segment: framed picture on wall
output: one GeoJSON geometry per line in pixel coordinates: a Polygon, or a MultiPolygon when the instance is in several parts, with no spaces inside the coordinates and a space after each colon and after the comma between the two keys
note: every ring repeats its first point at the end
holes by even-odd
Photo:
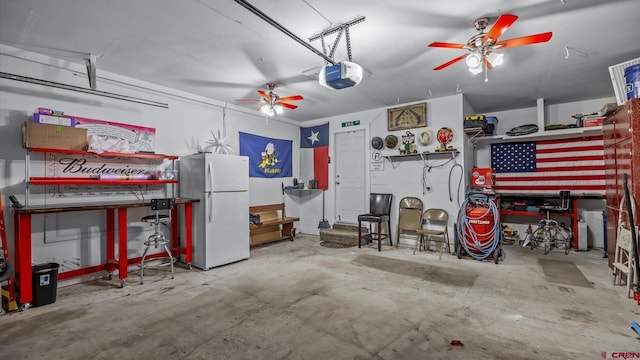
{"type": "Polygon", "coordinates": [[[401,107],[388,109],[387,113],[388,121],[388,131],[402,130],[407,129],[423,127],[427,127],[427,121],[426,117],[427,115],[426,102],[424,103],[417,104],[401,107]]]}

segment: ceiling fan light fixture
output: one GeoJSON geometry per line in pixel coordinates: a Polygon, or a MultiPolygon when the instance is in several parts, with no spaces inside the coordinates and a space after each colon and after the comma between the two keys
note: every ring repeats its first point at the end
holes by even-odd
{"type": "Polygon", "coordinates": [[[476,75],[482,72],[482,66],[478,66],[476,67],[470,67],[468,68],[469,72],[470,72],[474,75],[476,75]]]}
{"type": "Polygon", "coordinates": [[[278,113],[278,115],[283,113],[283,106],[280,105],[280,104],[276,104],[273,106],[273,110],[274,110],[277,115],[278,113]]]}
{"type": "Polygon", "coordinates": [[[504,61],[504,54],[503,54],[496,52],[491,52],[487,57],[487,59],[491,64],[493,67],[501,65],[504,61]]]}
{"type": "Polygon", "coordinates": [[[269,104],[265,104],[260,108],[262,113],[268,116],[274,116],[275,114],[274,108],[269,104]]]}
{"type": "Polygon", "coordinates": [[[479,68],[482,62],[482,57],[477,53],[471,53],[466,57],[465,61],[470,70],[472,68],[479,68]]]}

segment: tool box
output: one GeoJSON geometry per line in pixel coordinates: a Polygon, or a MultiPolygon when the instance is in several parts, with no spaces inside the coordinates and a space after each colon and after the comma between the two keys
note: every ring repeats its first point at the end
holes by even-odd
{"type": "Polygon", "coordinates": [[[485,115],[471,115],[469,116],[465,116],[464,119],[463,127],[464,129],[473,128],[480,128],[484,129],[487,123],[485,115]]]}

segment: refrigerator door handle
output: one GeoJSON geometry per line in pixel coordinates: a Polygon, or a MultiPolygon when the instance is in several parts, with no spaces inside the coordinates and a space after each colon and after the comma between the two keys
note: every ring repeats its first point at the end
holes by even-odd
{"type": "Polygon", "coordinates": [[[210,224],[213,220],[213,199],[212,192],[207,192],[208,200],[207,198],[207,202],[208,212],[207,210],[208,217],[208,221],[210,224]]]}
{"type": "Polygon", "coordinates": [[[211,223],[213,220],[213,198],[212,194],[213,190],[213,178],[212,163],[208,161],[207,166],[207,176],[209,181],[208,184],[208,188],[205,184],[205,192],[206,192],[208,196],[207,203],[207,207],[209,208],[207,212],[208,214],[208,221],[211,223]]]}
{"type": "Polygon", "coordinates": [[[206,173],[207,171],[206,177],[209,179],[205,179],[205,181],[208,180],[208,183],[205,184],[205,192],[209,192],[213,191],[213,178],[212,163],[210,162],[208,162],[206,168],[206,173]]]}

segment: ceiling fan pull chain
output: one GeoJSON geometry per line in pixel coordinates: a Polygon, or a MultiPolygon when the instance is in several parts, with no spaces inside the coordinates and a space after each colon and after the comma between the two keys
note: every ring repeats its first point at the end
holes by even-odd
{"type": "Polygon", "coordinates": [[[484,62],[485,70],[485,83],[488,82],[488,66],[486,61],[484,62]]]}

